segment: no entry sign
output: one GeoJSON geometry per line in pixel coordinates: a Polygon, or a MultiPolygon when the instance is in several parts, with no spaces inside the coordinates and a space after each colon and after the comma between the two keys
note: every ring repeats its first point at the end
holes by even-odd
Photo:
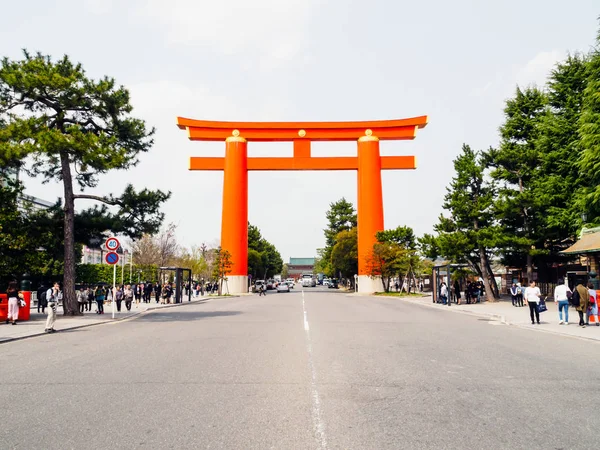
{"type": "Polygon", "coordinates": [[[117,264],[119,260],[119,257],[117,253],[115,252],[108,252],[105,257],[105,260],[107,264],[112,265],[117,264]]]}
{"type": "Polygon", "coordinates": [[[112,252],[118,249],[120,245],[119,241],[116,238],[112,237],[110,238],[108,238],[105,243],[106,248],[112,252]]]}

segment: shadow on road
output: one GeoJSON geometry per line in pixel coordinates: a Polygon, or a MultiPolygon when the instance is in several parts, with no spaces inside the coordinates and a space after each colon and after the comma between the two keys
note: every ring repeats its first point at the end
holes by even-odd
{"type": "Polygon", "coordinates": [[[161,311],[142,315],[137,318],[137,321],[158,322],[194,321],[214,317],[224,317],[242,314],[241,311],[161,311]]]}

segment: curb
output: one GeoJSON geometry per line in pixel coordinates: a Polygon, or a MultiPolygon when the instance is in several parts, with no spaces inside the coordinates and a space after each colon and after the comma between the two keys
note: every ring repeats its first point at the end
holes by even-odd
{"type": "MultiPolygon", "coordinates": [[[[71,330],[76,330],[95,326],[113,324],[135,319],[144,314],[155,311],[165,309],[187,305],[197,304],[212,299],[210,298],[202,298],[188,302],[185,302],[166,305],[161,307],[152,307],[142,311],[136,312],[126,317],[111,319],[104,321],[95,323],[72,326],[58,331],[56,332],[71,330]]],[[[0,345],[7,343],[26,339],[36,337],[48,335],[46,332],[39,332],[37,333],[31,334],[24,336],[9,338],[0,341],[0,345]]]]}

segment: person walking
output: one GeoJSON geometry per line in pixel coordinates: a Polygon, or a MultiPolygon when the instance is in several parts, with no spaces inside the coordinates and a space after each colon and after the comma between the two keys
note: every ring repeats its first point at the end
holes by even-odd
{"type": "Polygon", "coordinates": [[[78,303],[79,311],[81,313],[85,312],[84,311],[84,309],[87,305],[87,290],[83,287],[78,291],[77,296],[78,303]]]}
{"type": "Polygon", "coordinates": [[[130,285],[127,285],[124,290],[123,292],[123,296],[125,301],[125,306],[128,312],[132,309],[131,308],[134,296],[134,293],[130,285]]]}
{"type": "Polygon", "coordinates": [[[448,289],[445,282],[442,282],[440,286],[440,297],[442,304],[446,305],[447,303],[448,293],[448,289]]]}
{"type": "Polygon", "coordinates": [[[554,293],[554,301],[557,305],[558,303],[559,322],[560,325],[564,324],[568,325],[569,294],[571,291],[565,283],[563,279],[559,279],[558,284],[555,288],[554,293]],[[563,319],[563,309],[564,311],[564,322],[563,319]]]}
{"type": "Polygon", "coordinates": [[[54,327],[56,319],[56,314],[59,301],[64,297],[60,289],[60,286],[58,282],[55,282],[52,288],[48,289],[46,294],[46,298],[48,302],[48,313],[46,325],[45,330],[46,333],[53,333],[56,331],[54,327]]]}
{"type": "Polygon", "coordinates": [[[155,300],[157,304],[160,302],[161,298],[161,290],[162,292],[161,284],[157,281],[154,287],[155,299],[155,300]]]}
{"type": "Polygon", "coordinates": [[[12,325],[16,325],[17,323],[19,312],[19,293],[17,287],[17,281],[10,281],[6,292],[8,299],[8,312],[6,324],[10,324],[12,319],[12,325]]]}
{"type": "Polygon", "coordinates": [[[461,303],[461,289],[460,282],[457,280],[455,280],[454,285],[454,293],[456,300],[456,302],[459,306],[461,303]]]}
{"type": "Polygon", "coordinates": [[[105,297],[106,299],[106,293],[105,289],[101,286],[98,286],[95,292],[95,299],[97,304],[97,308],[98,308],[96,312],[98,314],[104,314],[104,308],[103,308],[105,297]]]}
{"type": "Polygon", "coordinates": [[[529,308],[532,325],[536,323],[536,321],[539,326],[540,322],[539,317],[539,312],[538,305],[540,301],[541,293],[539,289],[536,285],[535,281],[531,280],[529,287],[525,291],[525,301],[529,308]],[[534,319],[534,313],[535,315],[535,322],[534,319]]]}
{"type": "Polygon", "coordinates": [[[576,287],[573,293],[572,298],[573,304],[576,305],[576,309],[579,315],[579,324],[582,328],[586,328],[586,321],[584,316],[587,312],[589,304],[589,292],[587,288],[580,282],[576,287]]]}
{"type": "Polygon", "coordinates": [[[123,288],[120,286],[119,285],[115,294],[115,298],[116,302],[117,312],[121,312],[122,300],[123,302],[124,295],[123,288]]]}
{"type": "Polygon", "coordinates": [[[92,310],[92,305],[95,299],[95,295],[93,290],[91,286],[88,286],[87,289],[87,299],[88,303],[87,307],[87,311],[91,312],[92,310]]]}
{"type": "Polygon", "coordinates": [[[590,283],[588,285],[589,298],[589,302],[587,318],[586,325],[589,325],[589,320],[590,316],[593,316],[594,320],[596,326],[600,326],[598,314],[598,303],[597,292],[594,288],[594,284],[590,283]]]}
{"type": "Polygon", "coordinates": [[[510,289],[510,292],[512,301],[512,305],[513,307],[517,307],[518,306],[518,302],[517,298],[518,294],[518,290],[516,285],[517,284],[513,283],[510,289]]]}
{"type": "Polygon", "coordinates": [[[524,286],[523,288],[520,282],[518,283],[517,284],[517,299],[518,307],[523,307],[524,305],[524,301],[523,303],[525,290],[524,286]]]}
{"type": "Polygon", "coordinates": [[[44,284],[41,284],[37,291],[37,312],[40,313],[40,311],[43,315],[45,313],[45,309],[47,306],[46,293],[48,289],[44,284]]]}

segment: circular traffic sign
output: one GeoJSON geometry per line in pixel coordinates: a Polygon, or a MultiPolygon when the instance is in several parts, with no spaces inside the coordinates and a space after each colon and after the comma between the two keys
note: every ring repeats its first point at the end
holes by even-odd
{"type": "Polygon", "coordinates": [[[120,244],[118,240],[116,238],[112,237],[107,239],[105,245],[108,250],[113,251],[117,250],[119,248],[120,244]]]}
{"type": "Polygon", "coordinates": [[[105,257],[105,259],[106,263],[112,265],[116,264],[119,260],[119,257],[117,253],[115,252],[108,252],[105,257]]]}

